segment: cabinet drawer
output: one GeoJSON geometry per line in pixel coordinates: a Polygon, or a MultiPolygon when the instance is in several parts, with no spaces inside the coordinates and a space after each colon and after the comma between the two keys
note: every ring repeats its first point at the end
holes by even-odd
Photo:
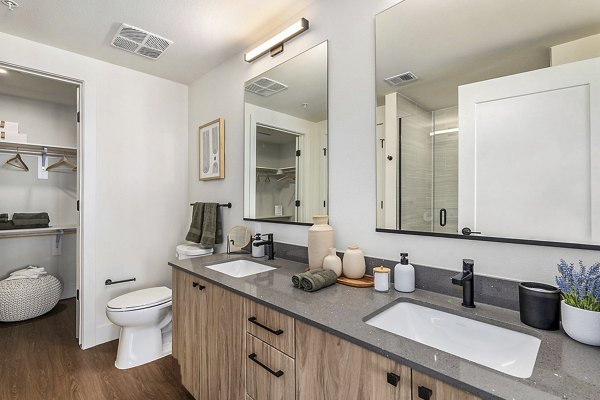
{"type": "Polygon", "coordinates": [[[294,400],[295,396],[295,361],[286,355],[251,335],[247,332],[246,337],[246,350],[247,355],[246,362],[246,391],[248,396],[255,400],[294,400]]]}
{"type": "Polygon", "coordinates": [[[426,375],[412,369],[412,400],[479,400],[480,398],[426,375]]]}
{"type": "Polygon", "coordinates": [[[250,300],[246,299],[245,304],[246,330],[254,336],[258,338],[293,358],[295,357],[294,334],[294,319],[291,317],[259,304],[250,300]]]}

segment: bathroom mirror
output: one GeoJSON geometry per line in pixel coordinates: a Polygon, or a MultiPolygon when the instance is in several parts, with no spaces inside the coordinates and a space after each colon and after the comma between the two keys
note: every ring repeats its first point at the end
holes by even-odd
{"type": "Polygon", "coordinates": [[[328,120],[327,87],[327,42],[324,42],[285,62],[259,75],[245,83],[245,140],[244,219],[297,224],[311,224],[313,215],[328,214],[328,120]]]}
{"type": "Polygon", "coordinates": [[[406,0],[376,15],[376,73],[377,229],[381,231],[511,242],[532,242],[543,245],[590,248],[600,245],[600,123],[600,2],[593,0],[529,0],[481,1],[459,0],[406,0]]]}

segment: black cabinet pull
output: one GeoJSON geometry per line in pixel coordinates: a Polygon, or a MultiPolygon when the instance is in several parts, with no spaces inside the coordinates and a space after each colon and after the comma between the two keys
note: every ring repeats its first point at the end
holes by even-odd
{"type": "Polygon", "coordinates": [[[192,285],[194,288],[198,288],[200,290],[204,290],[206,287],[202,285],[201,285],[197,282],[193,282],[192,285]]]}
{"type": "Polygon", "coordinates": [[[432,390],[426,387],[422,386],[418,386],[418,398],[425,400],[430,400],[431,397],[433,393],[432,390]]]}
{"type": "Polygon", "coordinates": [[[447,211],[445,208],[441,208],[440,211],[439,216],[440,222],[440,226],[444,227],[445,225],[446,227],[447,219],[447,211]]]}
{"type": "Polygon", "coordinates": [[[199,283],[197,282],[193,282],[192,285],[194,288],[198,287],[199,285],[199,283]]]}
{"type": "Polygon", "coordinates": [[[258,322],[256,317],[253,316],[253,317],[248,318],[248,321],[259,326],[260,327],[278,336],[284,333],[284,331],[280,329],[276,330],[274,330],[258,322]]]}
{"type": "Polygon", "coordinates": [[[481,232],[477,232],[473,231],[468,227],[464,227],[461,232],[462,232],[463,235],[468,236],[472,234],[481,234],[481,232]]]}
{"type": "Polygon", "coordinates": [[[273,375],[279,378],[280,377],[285,374],[282,370],[274,371],[262,363],[258,360],[257,361],[257,356],[254,352],[247,357],[250,359],[266,370],[273,375]]]}
{"type": "Polygon", "coordinates": [[[387,375],[387,383],[388,383],[396,387],[397,387],[399,382],[400,382],[400,376],[394,373],[390,372],[388,372],[387,375]]]}

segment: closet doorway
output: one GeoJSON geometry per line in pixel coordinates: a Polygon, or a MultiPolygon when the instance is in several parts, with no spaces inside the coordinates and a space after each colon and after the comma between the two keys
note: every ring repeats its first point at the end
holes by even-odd
{"type": "MultiPolygon", "coordinates": [[[[83,82],[0,62],[0,252],[2,256],[0,264],[0,280],[6,279],[13,273],[29,266],[44,268],[45,275],[52,275],[60,281],[62,288],[60,296],[61,303],[75,304],[74,321],[73,339],[82,344],[80,293],[82,279],[81,246],[81,224],[80,203],[82,183],[82,170],[81,144],[82,140],[80,96],[83,82]]],[[[20,278],[27,285],[27,280],[36,278],[20,278]]]]}

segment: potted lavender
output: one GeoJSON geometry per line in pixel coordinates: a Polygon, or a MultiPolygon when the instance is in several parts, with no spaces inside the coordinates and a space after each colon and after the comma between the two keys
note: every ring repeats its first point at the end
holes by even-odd
{"type": "Polygon", "coordinates": [[[558,265],[558,271],[560,275],[556,276],[556,282],[561,291],[562,300],[561,304],[562,324],[564,330],[571,338],[585,344],[596,346],[600,346],[600,263],[594,264],[587,269],[580,260],[579,271],[576,271],[573,264],[568,264],[562,259],[558,265]]]}

